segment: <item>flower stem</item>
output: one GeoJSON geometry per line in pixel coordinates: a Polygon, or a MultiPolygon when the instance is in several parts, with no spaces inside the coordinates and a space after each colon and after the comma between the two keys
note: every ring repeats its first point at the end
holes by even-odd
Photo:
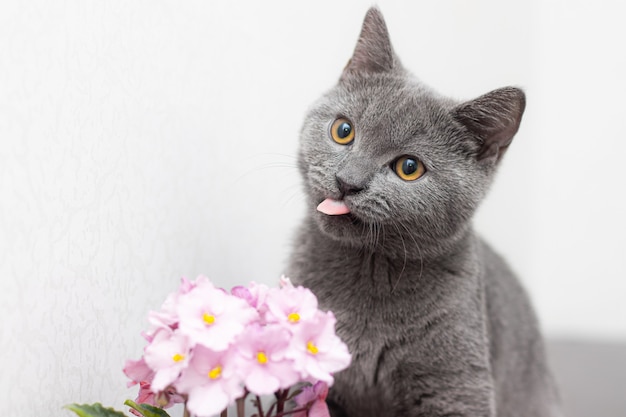
{"type": "Polygon", "coordinates": [[[247,396],[247,392],[245,395],[241,397],[236,400],[237,413],[237,417],[245,417],[245,397],[247,396]]]}
{"type": "Polygon", "coordinates": [[[277,416],[282,414],[284,410],[285,401],[288,395],[289,390],[280,390],[275,393],[275,394],[277,401],[277,416]]]}
{"type": "Polygon", "coordinates": [[[263,411],[263,407],[262,405],[260,395],[259,397],[257,394],[256,399],[257,408],[259,412],[259,417],[265,417],[265,415],[263,411]]]}
{"type": "Polygon", "coordinates": [[[186,403],[185,404],[183,412],[183,417],[190,417],[190,414],[187,408],[186,403]]]}
{"type": "Polygon", "coordinates": [[[285,411],[281,412],[279,412],[273,417],[281,417],[298,412],[303,411],[307,411],[309,408],[308,404],[307,406],[303,406],[303,407],[285,411]]]}

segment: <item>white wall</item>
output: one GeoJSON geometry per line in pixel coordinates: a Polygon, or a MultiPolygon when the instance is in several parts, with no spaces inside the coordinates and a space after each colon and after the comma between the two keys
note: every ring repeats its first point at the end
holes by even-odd
{"type": "MultiPolygon", "coordinates": [[[[65,414],[58,407],[72,401],[119,405],[136,391],[126,389],[121,369],[125,359],[139,357],[146,314],[177,286],[179,276],[205,274],[224,287],[253,280],[271,283],[282,271],[292,232],[303,210],[294,156],[299,127],[308,104],[334,83],[354,46],[363,16],[371,1],[330,2],[219,2],[91,1],[0,2],[0,172],[0,349],[7,360],[0,374],[0,404],[20,408],[20,415],[65,414]]],[[[517,2],[456,0],[412,2],[380,1],[396,48],[406,66],[441,93],[468,99],[509,83],[526,88],[529,106],[522,128],[477,219],[477,226],[517,269],[533,295],[548,335],[626,340],[625,199],[621,158],[625,150],[623,127],[626,65],[618,7],[606,2],[517,2]]]]}
{"type": "Polygon", "coordinates": [[[530,132],[533,136],[533,187],[531,215],[533,232],[532,288],[545,323],[553,333],[626,338],[626,175],[623,166],[623,158],[626,153],[626,134],[624,128],[624,115],[626,111],[626,26],[622,23],[626,10],[622,4],[606,0],[594,2],[538,2],[537,29],[534,33],[533,88],[537,95],[530,132]]]}

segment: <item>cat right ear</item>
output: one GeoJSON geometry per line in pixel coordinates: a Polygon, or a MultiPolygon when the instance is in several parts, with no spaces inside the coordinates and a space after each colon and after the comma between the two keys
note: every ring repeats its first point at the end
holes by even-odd
{"type": "Polygon", "coordinates": [[[522,90],[512,87],[507,87],[492,91],[476,99],[462,104],[456,107],[453,112],[454,117],[460,122],[471,132],[478,137],[481,144],[481,148],[477,156],[478,160],[498,162],[514,138],[519,128],[525,107],[525,95],[522,90]]]}
{"type": "Polygon", "coordinates": [[[371,73],[384,72],[392,70],[396,64],[397,59],[392,48],[386,24],[380,10],[375,7],[371,7],[368,11],[364,19],[360,35],[352,57],[346,66],[342,75],[342,79],[345,75],[352,73],[371,73]]]}

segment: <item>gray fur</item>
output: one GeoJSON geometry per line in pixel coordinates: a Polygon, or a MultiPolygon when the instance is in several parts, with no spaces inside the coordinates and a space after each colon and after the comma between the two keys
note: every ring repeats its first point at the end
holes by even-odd
{"type": "Polygon", "coordinates": [[[308,201],[308,213],[298,233],[288,272],[295,281],[314,290],[323,308],[333,310],[338,320],[338,333],[348,345],[354,359],[348,370],[338,373],[329,398],[333,416],[466,416],[543,417],[559,415],[555,391],[546,364],[542,339],[527,296],[506,264],[473,232],[471,218],[486,193],[502,155],[519,127],[525,103],[523,91],[510,87],[495,91],[463,104],[440,96],[408,74],[393,51],[382,15],[376,8],[367,13],[358,45],[338,84],[311,107],[302,129],[299,156],[299,164],[308,201]],[[415,182],[404,182],[389,168],[393,160],[402,155],[417,156],[427,167],[426,174],[415,182]],[[338,117],[350,118],[357,134],[352,145],[335,144],[329,137],[329,125],[338,117]],[[326,198],[343,199],[352,211],[350,215],[328,216],[316,211],[316,206],[326,198]]]}

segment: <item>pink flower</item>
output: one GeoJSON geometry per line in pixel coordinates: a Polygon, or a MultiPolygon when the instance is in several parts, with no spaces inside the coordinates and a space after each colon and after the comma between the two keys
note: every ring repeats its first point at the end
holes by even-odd
{"type": "Polygon", "coordinates": [[[155,373],[151,385],[154,392],[162,391],[176,380],[182,371],[188,366],[190,354],[190,345],[187,337],[177,332],[173,332],[168,329],[163,329],[156,333],[154,339],[151,344],[146,347],[144,357],[146,363],[155,373]]]}
{"type": "Polygon", "coordinates": [[[149,383],[144,381],[140,383],[140,389],[136,401],[139,405],[144,403],[149,404],[155,406],[157,405],[156,400],[156,393],[152,392],[151,387],[149,383]]]}
{"type": "Polygon", "coordinates": [[[181,333],[189,337],[193,344],[199,344],[216,351],[225,351],[238,335],[242,333],[246,325],[258,318],[258,313],[243,299],[230,295],[208,283],[202,286],[198,286],[189,292],[180,296],[178,302],[177,311],[180,321],[178,325],[181,333]]]}
{"type": "Polygon", "coordinates": [[[236,399],[244,394],[241,384],[241,380],[235,371],[233,355],[230,351],[216,352],[201,346],[197,346],[188,367],[175,384],[176,390],[182,394],[188,394],[187,406],[192,415],[200,417],[206,417],[218,414],[236,399]]]}
{"type": "Polygon", "coordinates": [[[143,357],[138,360],[127,360],[123,370],[127,377],[131,379],[127,385],[129,387],[137,384],[143,382],[151,382],[154,376],[154,372],[146,363],[143,357]]]}
{"type": "Polygon", "coordinates": [[[293,417],[330,417],[329,410],[326,401],[329,389],[327,384],[319,380],[315,385],[304,387],[301,393],[294,398],[297,405],[301,408],[310,404],[308,410],[303,410],[293,414],[293,417]]]}
{"type": "Polygon", "coordinates": [[[303,287],[287,287],[279,289],[274,288],[269,290],[266,300],[268,311],[266,316],[268,322],[277,322],[294,325],[313,318],[318,310],[317,298],[311,291],[303,287]]]}
{"type": "MultiPolygon", "coordinates": [[[[154,377],[155,373],[145,362],[143,357],[136,361],[128,360],[124,368],[124,372],[132,381],[128,383],[128,387],[139,384],[140,388],[136,400],[137,403],[141,404],[145,403],[166,408],[170,407],[176,403],[180,403],[184,402],[184,398],[176,393],[171,387],[157,394],[154,393],[150,384],[154,377]]],[[[129,410],[136,415],[140,415],[133,409],[129,410]]]]}
{"type": "Polygon", "coordinates": [[[245,333],[237,341],[236,346],[239,353],[237,364],[238,371],[244,381],[246,388],[251,392],[257,395],[267,395],[275,392],[280,389],[289,388],[299,380],[299,375],[294,369],[293,362],[285,357],[290,344],[291,333],[281,326],[249,326],[245,333]]]}
{"type": "Polygon", "coordinates": [[[240,286],[233,287],[231,290],[231,294],[239,298],[246,300],[250,306],[258,310],[263,308],[265,303],[265,299],[269,288],[265,285],[251,282],[248,287],[240,286]]]}
{"type": "Polygon", "coordinates": [[[279,288],[294,288],[294,287],[290,279],[284,275],[282,275],[279,280],[279,288]]]}
{"type": "Polygon", "coordinates": [[[309,289],[293,286],[288,278],[281,277],[280,288],[270,290],[267,286],[253,282],[247,287],[239,286],[232,289],[230,294],[215,287],[206,277],[200,276],[194,282],[183,278],[178,290],[167,297],[160,310],[149,314],[149,320],[155,329],[143,334],[148,342],[141,359],[127,362],[123,370],[130,379],[129,386],[139,384],[140,388],[137,402],[166,407],[174,403],[186,401],[187,408],[195,417],[206,417],[218,414],[244,394],[244,384],[248,391],[257,395],[265,395],[291,387],[300,381],[321,381],[298,396],[298,404],[307,407],[307,412],[298,416],[328,417],[328,409],[325,403],[328,387],[333,381],[333,374],[347,367],[351,359],[346,346],[335,334],[335,319],[333,314],[319,311],[316,297],[309,289]]]}
{"type": "MultiPolygon", "coordinates": [[[[171,388],[167,389],[166,391],[155,394],[152,390],[150,384],[147,382],[141,382],[139,392],[135,402],[139,404],[148,404],[159,407],[168,408],[177,403],[182,403],[186,400],[182,396],[178,394],[171,388]]],[[[130,412],[138,416],[142,415],[132,408],[130,412]]]]}
{"type": "Polygon", "coordinates": [[[160,311],[151,311],[148,316],[148,321],[153,325],[159,328],[163,327],[175,329],[177,327],[178,317],[177,311],[178,301],[180,296],[189,292],[198,285],[204,285],[211,282],[205,277],[199,276],[195,282],[190,281],[184,277],[181,278],[181,284],[177,292],[169,294],[161,307],[160,311]]]}
{"type": "Polygon", "coordinates": [[[312,320],[306,322],[306,325],[298,326],[294,332],[291,345],[287,355],[294,360],[296,369],[307,379],[315,381],[323,381],[329,384],[334,383],[332,374],[344,369],[349,365],[351,357],[346,346],[335,333],[334,327],[336,320],[332,312],[323,313],[319,311],[312,320]]]}

